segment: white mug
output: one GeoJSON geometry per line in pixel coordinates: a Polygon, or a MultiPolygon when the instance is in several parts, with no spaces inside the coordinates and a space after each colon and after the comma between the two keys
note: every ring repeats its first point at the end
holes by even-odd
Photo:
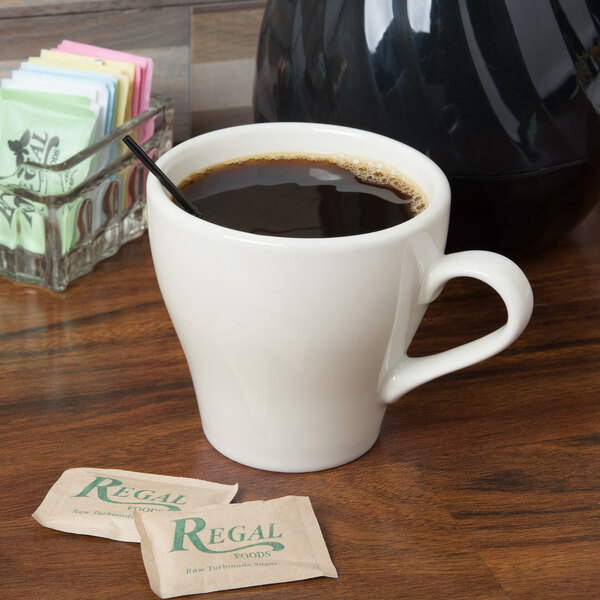
{"type": "Polygon", "coordinates": [[[492,356],[506,348],[521,334],[531,316],[533,301],[531,287],[521,270],[505,256],[477,250],[444,255],[450,207],[449,183],[440,169],[427,157],[405,144],[373,133],[337,126],[307,123],[268,123],[234,127],[204,134],[177,145],[157,160],[160,168],[177,184],[200,168],[244,156],[283,152],[306,153],[345,153],[398,168],[425,191],[429,204],[423,211],[402,224],[371,233],[344,237],[303,239],[267,236],[233,230],[201,220],[179,208],[152,174],[147,183],[148,221],[152,255],[161,292],[188,362],[205,435],[214,448],[235,461],[261,469],[288,472],[315,471],[342,465],[366,453],[378,438],[386,406],[420,384],[492,356]],[[482,280],[498,292],[507,307],[507,323],[486,336],[441,353],[419,358],[407,356],[407,350],[427,307],[449,279],[464,276],[482,280]]]}

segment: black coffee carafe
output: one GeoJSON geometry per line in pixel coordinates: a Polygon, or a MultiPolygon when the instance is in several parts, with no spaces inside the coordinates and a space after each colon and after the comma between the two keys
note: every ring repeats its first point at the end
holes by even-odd
{"type": "Polygon", "coordinates": [[[575,226],[600,198],[600,0],[268,0],[264,15],[258,52],[254,96],[256,121],[305,121],[335,123],[374,131],[405,142],[431,157],[443,169],[451,182],[452,198],[448,251],[478,248],[513,254],[542,249],[575,226]]]}

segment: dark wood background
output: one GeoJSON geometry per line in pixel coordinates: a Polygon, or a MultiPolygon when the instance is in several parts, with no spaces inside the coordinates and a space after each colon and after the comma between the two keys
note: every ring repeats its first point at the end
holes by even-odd
{"type": "Polygon", "coordinates": [[[0,78],[6,77],[30,56],[38,55],[41,49],[55,47],[63,38],[152,57],[154,64],[153,92],[173,98],[176,112],[174,141],[181,141],[193,135],[223,126],[249,122],[252,117],[251,97],[255,66],[254,62],[265,0],[0,0],[0,78]]]}

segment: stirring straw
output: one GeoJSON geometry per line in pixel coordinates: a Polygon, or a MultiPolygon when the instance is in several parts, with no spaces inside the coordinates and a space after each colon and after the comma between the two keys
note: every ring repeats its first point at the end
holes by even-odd
{"type": "Polygon", "coordinates": [[[197,217],[201,217],[201,212],[193,204],[188,201],[179,189],[164,173],[141,147],[127,134],[122,140],[123,142],[144,165],[160,182],[171,194],[181,207],[187,212],[197,217]]]}

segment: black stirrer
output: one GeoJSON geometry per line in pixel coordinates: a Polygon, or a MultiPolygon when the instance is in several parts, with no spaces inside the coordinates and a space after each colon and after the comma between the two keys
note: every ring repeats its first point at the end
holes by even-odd
{"type": "Polygon", "coordinates": [[[127,134],[122,140],[123,142],[144,165],[160,182],[171,194],[181,207],[187,212],[197,217],[201,217],[201,213],[193,204],[188,201],[179,189],[164,173],[141,147],[127,134]]]}

